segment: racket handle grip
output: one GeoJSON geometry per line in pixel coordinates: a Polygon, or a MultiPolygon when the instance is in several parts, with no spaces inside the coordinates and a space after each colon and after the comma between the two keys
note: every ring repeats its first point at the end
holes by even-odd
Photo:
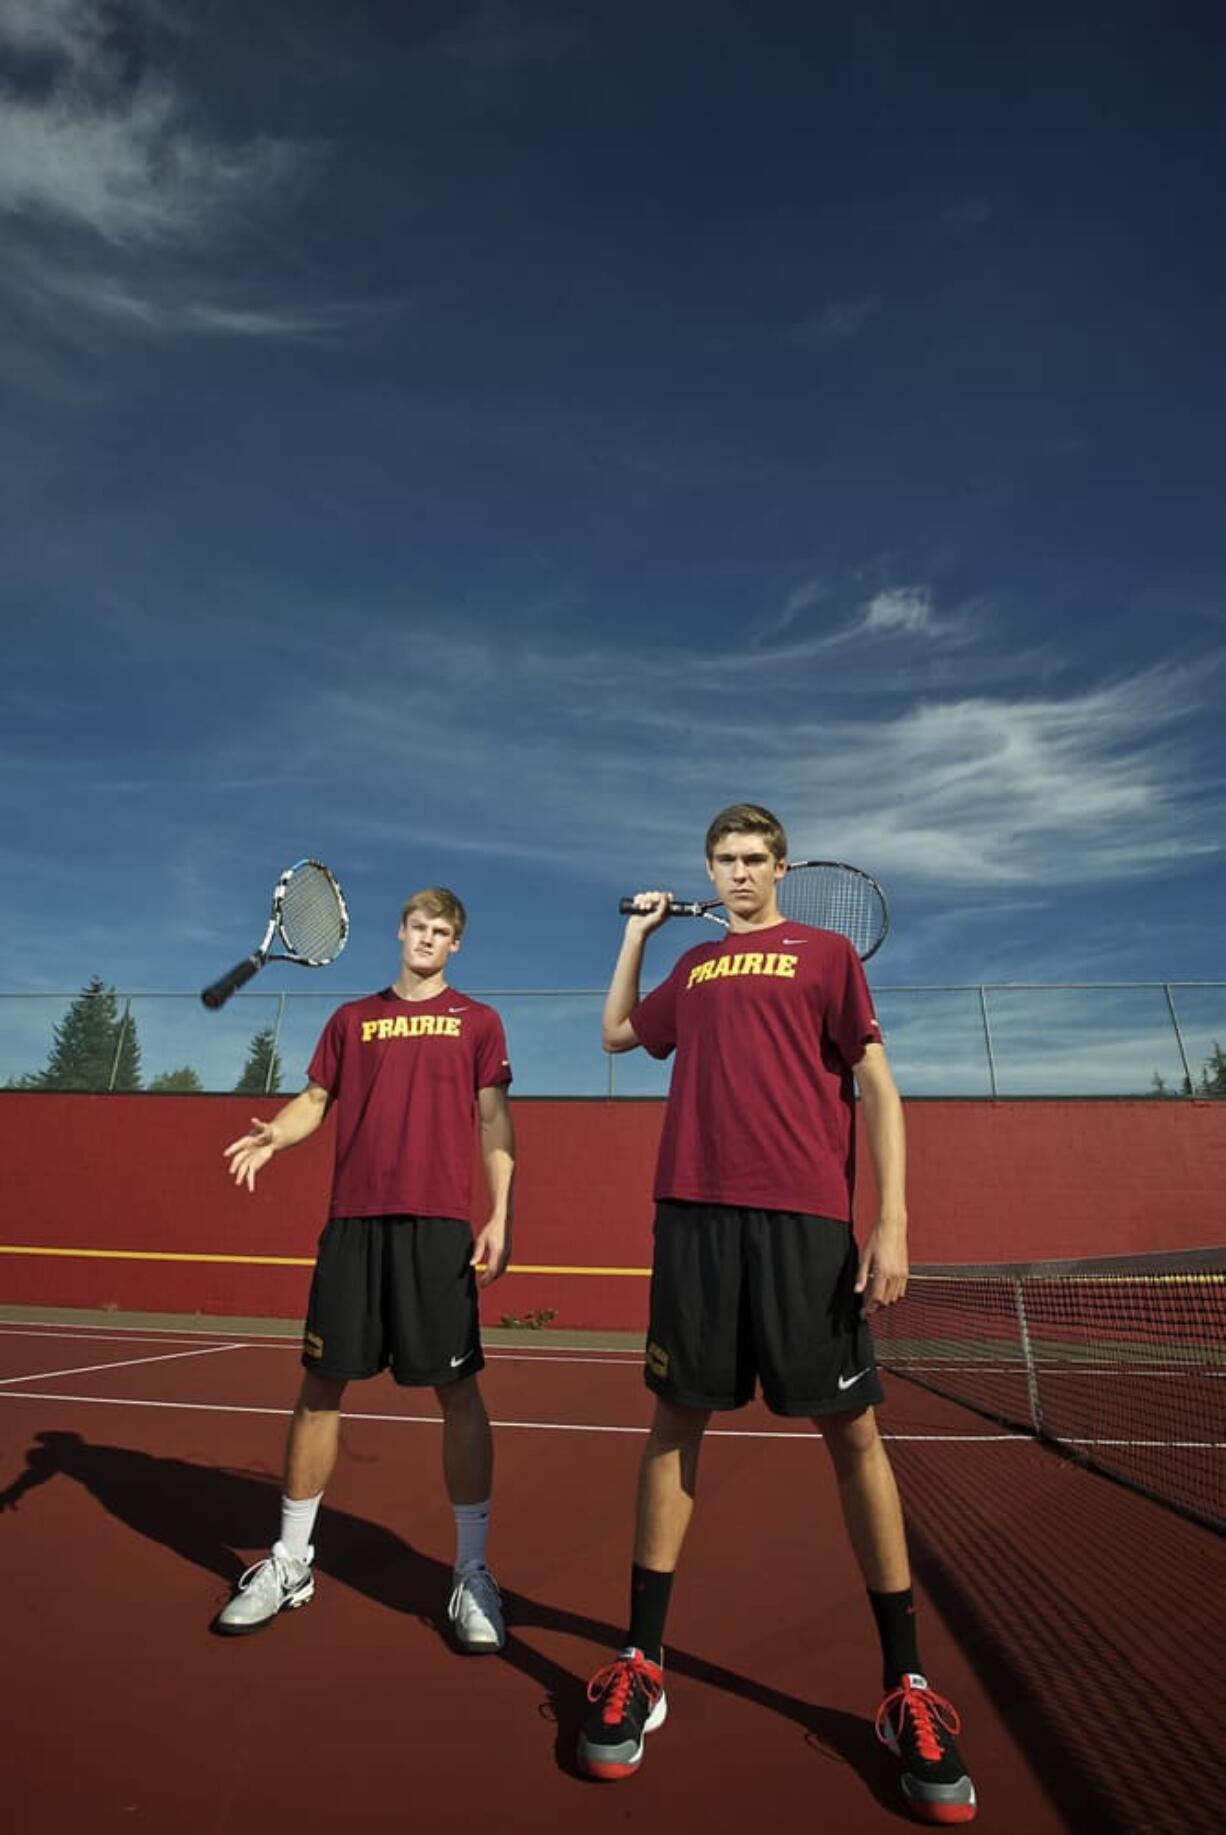
{"type": "MultiPolygon", "coordinates": [[[[671,900],[668,907],[670,916],[701,916],[703,907],[698,902],[686,902],[671,900]]],[[[619,899],[618,910],[620,915],[646,915],[639,911],[634,895],[619,899]]]]}
{"type": "Polygon", "coordinates": [[[223,1006],[233,994],[257,973],[262,963],[260,955],[253,955],[244,959],[219,979],[201,991],[201,1000],[208,1009],[215,1010],[223,1006]]]}

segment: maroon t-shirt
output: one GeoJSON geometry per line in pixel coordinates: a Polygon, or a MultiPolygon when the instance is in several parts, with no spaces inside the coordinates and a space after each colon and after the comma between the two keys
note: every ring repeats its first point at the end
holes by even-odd
{"type": "Polygon", "coordinates": [[[337,1130],[334,1174],[329,1216],[426,1215],[471,1220],[476,1096],[481,1088],[510,1084],[511,1072],[501,1019],[493,1009],[449,987],[427,1001],[402,1000],[391,988],[341,1006],[328,1021],[311,1059],[308,1078],[335,1098],[337,1130]]]}
{"type": "Polygon", "coordinates": [[[629,1018],[638,1041],[656,1058],[676,1052],[657,1165],[654,1197],[802,1212],[850,1221],[854,1168],[854,1066],[881,1034],[860,961],[849,942],[832,932],[785,921],[768,929],[728,934],[684,953],[664,983],[640,1001],[629,1018]]]}

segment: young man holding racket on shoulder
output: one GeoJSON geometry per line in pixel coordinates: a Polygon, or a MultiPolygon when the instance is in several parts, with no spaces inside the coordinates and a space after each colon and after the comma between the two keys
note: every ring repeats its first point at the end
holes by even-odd
{"type": "Polygon", "coordinates": [[[673,1577],[691,1515],[702,1439],[712,1412],[742,1407],[758,1382],[773,1413],[815,1420],[832,1463],[851,1546],[864,1578],[882,1647],[885,1695],[877,1714],[877,1733],[900,1760],[907,1805],[921,1820],[967,1822],[975,1815],[975,1792],[954,1743],[957,1713],[924,1679],[918,1652],[905,1533],[896,1484],[873,1414],[882,1397],[866,1315],[903,1297],[907,1278],[903,1116],[860,960],[841,935],[781,919],[775,891],[786,870],[787,836],[771,812],[747,803],[720,812],[705,837],[708,872],[729,919],[726,936],[685,952],[661,986],[640,999],[639,981],[646,940],[669,916],[669,894],[642,892],[630,917],[605,1004],[602,1042],[610,1053],[642,1047],[659,1059],[676,1053],[657,1166],[655,1240],[645,1380],[657,1400],[641,1464],[626,1646],[592,1681],[579,1746],[579,1765],[596,1779],[629,1777],[641,1762],[644,1736],[664,1721],[663,1634],[673,1577]],[[851,1228],[856,1084],[882,1198],[879,1220],[858,1254],[851,1228]]]}
{"type": "Polygon", "coordinates": [[[446,967],[460,945],[467,913],[452,891],[433,886],[406,900],[399,930],[402,963],[396,982],[379,993],[341,1006],[328,1021],[311,1061],[306,1090],[225,1150],[235,1182],[248,1188],[273,1155],[309,1137],[336,1105],[337,1137],[331,1201],[311,1287],[302,1357],[305,1373],[288,1435],[280,1536],[266,1559],[248,1571],[215,1623],[220,1633],[247,1634],[311,1600],[314,1591],[312,1534],[320,1502],[337,1457],[341,1403],[346,1384],[390,1369],[397,1384],[433,1387],[443,1414],[443,1471],[456,1522],[457,1550],[449,1615],[457,1648],[472,1654],[502,1650],[505,1634],[499,1591],[485,1561],[493,1466],[491,1431],[476,1373],[483,1367],[476,1288],[499,1278],[510,1259],[514,1141],[507,1097],[511,1074],[501,1020],[495,1012],[446,984],[446,967]],[[474,1241],[470,1220],[475,1116],[490,1196],[490,1215],[474,1241]]]}

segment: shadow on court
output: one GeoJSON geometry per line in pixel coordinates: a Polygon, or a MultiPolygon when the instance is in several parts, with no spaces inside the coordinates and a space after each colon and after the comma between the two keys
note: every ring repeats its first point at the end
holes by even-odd
{"type": "MultiPolygon", "coordinates": [[[[897,1444],[891,1453],[905,1501],[915,1573],[1029,1761],[1053,1806],[1071,1829],[1201,1833],[1220,1824],[1226,1793],[1226,1724],[1219,1687],[1221,1626],[1226,1623],[1226,1564],[1216,1535],[1042,1448],[1002,1447],[999,1470],[987,1468],[992,1449],[978,1448],[964,1461],[944,1457],[938,1466],[924,1449],[897,1444]]],[[[973,1729],[964,1747],[974,1758],[973,1729]]]]}
{"type": "MultiPolygon", "coordinates": [[[[15,1509],[42,1486],[61,1476],[77,1481],[105,1510],[137,1534],[158,1543],[232,1588],[247,1562],[235,1551],[265,1545],[279,1507],[280,1475],[220,1469],[87,1440],[73,1432],[39,1432],[27,1452],[24,1471],[0,1493],[0,1511],[15,1509]]],[[[430,1628],[451,1652],[446,1607],[452,1585],[451,1569],[381,1525],[325,1504],[320,1511],[316,1570],[390,1610],[410,1616],[430,1628]]],[[[669,1644],[668,1672],[744,1700],[793,1722],[810,1746],[848,1765],[885,1810],[902,1817],[896,1770],[867,1720],[787,1694],[669,1644]]],[[[503,1659],[541,1690],[540,1715],[556,1727],[555,1758],[559,1770],[576,1777],[575,1751],[588,1678],[565,1669],[526,1640],[535,1629],[585,1640],[592,1646],[592,1669],[623,1640],[624,1626],[561,1609],[509,1588],[503,1590],[509,1637],[503,1659]]]]}

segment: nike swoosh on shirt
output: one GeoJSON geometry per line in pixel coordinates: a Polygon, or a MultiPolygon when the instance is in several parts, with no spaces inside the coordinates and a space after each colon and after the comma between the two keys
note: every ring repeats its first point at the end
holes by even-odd
{"type": "Polygon", "coordinates": [[[785,937],[781,939],[783,945],[788,946],[796,946],[806,944],[809,939],[796,937],[793,938],[785,937]]]}
{"type": "Polygon", "coordinates": [[[849,1378],[839,1377],[838,1382],[839,1391],[844,1391],[855,1385],[869,1373],[867,1367],[849,1378]]]}
{"type": "Polygon", "coordinates": [[[467,1006],[450,1006],[447,1010],[449,1014],[457,1014],[469,1010],[467,1006]]]}

